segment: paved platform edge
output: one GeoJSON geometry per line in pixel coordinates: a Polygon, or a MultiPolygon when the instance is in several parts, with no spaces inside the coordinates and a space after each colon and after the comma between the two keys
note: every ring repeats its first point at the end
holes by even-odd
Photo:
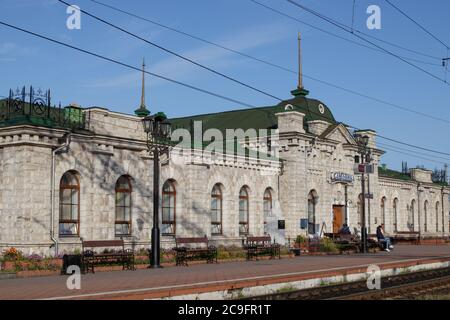
{"type": "MultiPolygon", "coordinates": [[[[367,278],[367,267],[372,264],[365,264],[357,266],[343,267],[312,271],[307,271],[256,277],[218,281],[213,281],[191,284],[172,286],[91,293],[69,296],[53,297],[44,300],[81,299],[85,300],[96,299],[101,300],[105,299],[112,300],[116,299],[127,300],[158,299],[194,300],[198,299],[203,300],[213,299],[217,300],[241,298],[272,293],[279,291],[310,288],[327,284],[357,281],[367,278]]],[[[385,262],[378,264],[381,270],[382,276],[395,275],[401,273],[440,268],[445,267],[450,267],[450,256],[417,259],[410,259],[393,262],[385,262]]]]}

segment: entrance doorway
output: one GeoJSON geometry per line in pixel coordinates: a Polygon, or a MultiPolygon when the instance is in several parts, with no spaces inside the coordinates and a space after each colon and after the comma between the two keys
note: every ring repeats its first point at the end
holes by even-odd
{"type": "Polygon", "coordinates": [[[333,233],[335,234],[339,233],[340,228],[341,229],[344,222],[345,212],[345,206],[339,205],[333,205],[333,233]]]}

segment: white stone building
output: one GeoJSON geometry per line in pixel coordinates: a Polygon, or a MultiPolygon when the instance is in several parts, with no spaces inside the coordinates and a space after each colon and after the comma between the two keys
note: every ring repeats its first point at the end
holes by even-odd
{"type": "MultiPolygon", "coordinates": [[[[329,108],[319,100],[306,98],[308,92],[301,87],[292,92],[294,97],[275,106],[171,119],[174,128],[191,130],[200,122],[204,133],[208,129],[216,129],[215,134],[225,133],[226,129],[278,129],[278,138],[261,140],[237,139],[238,150],[261,150],[278,151],[277,157],[240,156],[238,151],[228,154],[217,152],[212,157],[204,157],[205,144],[186,149],[173,148],[169,158],[164,158],[161,166],[160,217],[163,247],[174,246],[174,236],[206,236],[218,244],[239,245],[247,234],[261,235],[280,220],[285,222],[285,230],[276,234],[280,242],[302,235],[336,232],[346,221],[352,229],[361,227],[361,176],[354,173],[355,161],[360,156],[354,134],[368,135],[374,171],[367,186],[374,198],[366,202],[366,222],[369,233],[375,233],[376,226],[384,221],[388,234],[394,234],[399,231],[420,231],[422,237],[447,237],[449,233],[449,186],[432,183],[430,170],[413,169],[409,175],[379,167],[384,151],[377,147],[375,131],[369,130],[354,132],[335,120],[329,108]]],[[[149,246],[152,224],[152,159],[148,152],[141,117],[114,112],[103,108],[82,108],[75,106],[58,109],[49,107],[48,96],[36,94],[31,88],[29,94],[11,92],[11,98],[0,103],[0,250],[15,247],[27,253],[53,254],[73,251],[81,246],[81,238],[91,240],[123,238],[136,248],[149,246]]]]}

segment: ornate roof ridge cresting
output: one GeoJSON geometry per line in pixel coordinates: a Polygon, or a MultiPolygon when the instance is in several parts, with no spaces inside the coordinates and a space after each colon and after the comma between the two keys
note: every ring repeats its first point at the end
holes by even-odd
{"type": "Polygon", "coordinates": [[[15,90],[10,89],[8,98],[3,100],[3,104],[0,104],[0,126],[4,127],[8,126],[25,124],[56,128],[82,129],[86,129],[86,116],[81,107],[75,106],[62,107],[60,103],[59,106],[51,106],[51,94],[50,90],[43,91],[42,89],[35,90],[31,85],[28,92],[24,85],[20,91],[19,87],[15,90]]]}

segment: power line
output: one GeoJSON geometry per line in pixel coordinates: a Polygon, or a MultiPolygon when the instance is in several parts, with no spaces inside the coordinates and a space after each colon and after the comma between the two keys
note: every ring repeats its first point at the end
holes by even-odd
{"type": "MultiPolygon", "coordinates": [[[[276,13],[280,15],[308,26],[312,28],[327,34],[338,38],[354,44],[360,46],[365,47],[372,50],[385,53],[383,50],[380,50],[346,38],[326,30],[316,26],[303,21],[297,18],[278,10],[274,8],[259,2],[255,0],[248,0],[258,5],[276,13]]],[[[364,35],[372,38],[378,41],[383,42],[390,45],[409,52],[426,57],[441,61],[443,58],[430,55],[426,53],[420,52],[416,50],[410,49],[399,45],[376,37],[365,33],[357,29],[353,28],[353,31],[364,35]]],[[[415,62],[428,63],[424,61],[418,60],[415,62]]],[[[402,57],[406,59],[410,59],[411,58],[402,57]]],[[[345,25],[340,24],[344,27],[345,25]]],[[[336,23],[340,23],[336,21],[336,23]]]]}
{"type": "Polygon", "coordinates": [[[377,137],[393,142],[411,147],[421,150],[439,154],[450,156],[450,153],[443,152],[430,149],[414,145],[396,140],[391,138],[385,137],[381,135],[377,135],[377,137]]]}
{"type": "MultiPolygon", "coordinates": [[[[192,38],[231,52],[276,68],[290,73],[297,74],[297,71],[276,64],[247,54],[224,46],[188,33],[167,26],[155,21],[147,19],[129,12],[96,0],[90,0],[90,1],[122,13],[151,23],[192,38]]],[[[450,120],[443,119],[438,117],[404,107],[372,97],[357,92],[316,78],[303,74],[303,76],[317,82],[360,96],[379,103],[385,104],[398,109],[420,115],[435,120],[441,121],[446,123],[450,123],[450,120]]],[[[330,34],[351,42],[382,53],[383,51],[347,39],[334,34],[330,34]]],[[[318,28],[319,30],[329,33],[325,30],[318,28]]],[[[262,5],[258,2],[251,0],[256,3],[262,5]]],[[[312,27],[317,28],[316,26],[309,25],[312,27]]],[[[433,64],[439,66],[439,64],[433,64]]]]}
{"type": "MultiPolygon", "coordinates": [[[[114,59],[106,57],[96,53],[74,46],[51,38],[16,26],[0,21],[0,24],[19,31],[32,35],[51,42],[61,45],[92,56],[132,69],[137,71],[142,72],[142,69],[114,59]]],[[[191,85],[157,74],[148,71],[144,71],[145,73],[158,78],[180,85],[206,94],[231,102],[248,107],[255,108],[255,106],[248,103],[244,102],[224,96],[220,94],[191,85]]]]}
{"type": "MultiPolygon", "coordinates": [[[[151,20],[130,12],[96,0],[90,0],[90,1],[115,11],[120,12],[124,14],[150,23],[169,30],[191,38],[200,41],[237,54],[269,65],[275,66],[271,63],[258,58],[253,57],[247,54],[203,38],[163,24],[154,20],[151,20]]],[[[293,17],[287,16],[312,28],[316,29],[320,31],[351,43],[371,50],[385,54],[385,52],[358,42],[351,40],[315,26],[300,20],[293,17]]],[[[442,67],[440,63],[435,63],[416,59],[407,57],[402,58],[420,63],[425,64],[442,67]]],[[[265,6],[264,5],[252,0],[250,0],[260,5],[265,6]]],[[[441,61],[441,58],[434,58],[440,61],[441,61]]]]}
{"type": "MultiPolygon", "coordinates": [[[[163,24],[159,22],[145,18],[136,14],[102,2],[95,0],[89,0],[92,2],[110,9],[155,25],[202,42],[206,43],[239,55],[264,63],[274,66],[272,64],[257,58],[252,57],[244,53],[230,48],[195,35],[183,31],[163,24]]],[[[299,20],[297,21],[335,37],[336,37],[351,43],[371,50],[385,54],[385,52],[377,49],[340,36],[332,33],[320,28],[299,20]]],[[[406,57],[402,58],[419,63],[424,64],[441,67],[441,63],[435,63],[412,58],[406,57]]],[[[434,59],[441,60],[441,58],[436,58],[434,59]]]]}
{"type": "Polygon", "coordinates": [[[387,145],[380,144],[383,148],[389,151],[394,152],[405,155],[424,160],[436,163],[442,164],[446,164],[449,162],[445,162],[431,159],[425,157],[417,156],[417,155],[405,152],[399,151],[395,149],[385,146],[387,145]]]}
{"type": "Polygon", "coordinates": [[[436,159],[441,159],[447,161],[447,163],[450,163],[450,158],[443,157],[435,155],[433,155],[417,151],[400,147],[387,144],[378,142],[377,145],[382,146],[384,146],[394,148],[403,151],[409,152],[413,152],[418,155],[421,155],[427,157],[432,157],[436,159]]]}
{"type": "Polygon", "coordinates": [[[410,62],[396,54],[378,45],[355,33],[352,33],[348,26],[343,25],[343,24],[336,21],[319,13],[300,4],[292,0],[285,0],[303,10],[308,12],[319,18],[328,22],[343,30],[372,45],[384,51],[390,55],[404,62],[409,65],[439,81],[449,85],[449,83],[445,80],[422,68],[410,62]]]}
{"type": "Polygon", "coordinates": [[[389,5],[399,12],[404,16],[415,24],[421,29],[444,46],[448,49],[449,49],[449,46],[424,27],[414,19],[407,14],[398,7],[388,0],[385,0],[389,5]]]}
{"type": "MultiPolygon", "coordinates": [[[[34,36],[63,46],[101,59],[107,61],[141,72],[142,72],[141,68],[130,65],[101,55],[63,42],[13,25],[4,22],[0,20],[0,25],[2,25],[34,36]]],[[[253,108],[257,108],[256,106],[231,98],[206,90],[197,87],[150,72],[144,71],[145,73],[158,78],[183,86],[215,97],[245,106],[253,108]]],[[[377,136],[384,139],[400,144],[430,152],[435,153],[446,155],[450,156],[450,154],[443,152],[430,149],[414,145],[383,136],[378,134],[377,136]]],[[[309,110],[309,112],[325,119],[326,117],[320,113],[309,110]]],[[[349,125],[346,126],[356,130],[360,130],[359,128],[349,125]]]]}
{"type": "MultiPolygon", "coordinates": [[[[184,56],[164,47],[146,39],[139,36],[131,32],[116,25],[101,18],[82,9],[79,11],[91,17],[96,20],[101,22],[111,27],[131,36],[144,42],[166,52],[175,56],[181,59],[222,77],[252,90],[277,100],[281,99],[251,85],[245,83],[232,77],[220,72],[213,69],[191,59],[184,56]]],[[[71,5],[66,2],[62,0],[56,0],[61,3],[70,7],[71,5]]]]}

